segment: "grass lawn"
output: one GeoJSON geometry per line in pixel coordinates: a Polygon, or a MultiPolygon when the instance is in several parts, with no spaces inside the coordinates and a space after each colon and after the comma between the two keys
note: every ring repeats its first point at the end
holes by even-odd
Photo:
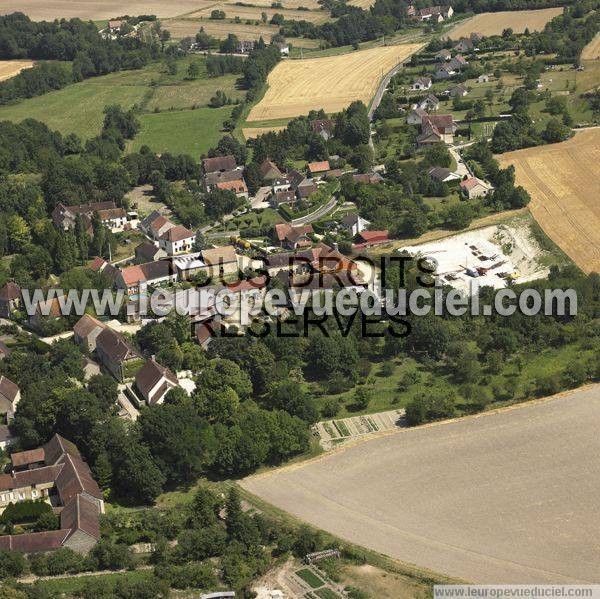
{"type": "Polygon", "coordinates": [[[157,152],[188,153],[196,158],[211,147],[215,146],[223,134],[222,129],[223,123],[231,114],[231,106],[217,108],[201,108],[194,110],[188,110],[145,114],[140,116],[141,129],[137,136],[129,145],[128,151],[136,151],[143,145],[147,145],[157,152]]]}
{"type": "Polygon", "coordinates": [[[296,575],[303,580],[313,588],[316,589],[323,586],[324,582],[311,570],[306,568],[296,571],[296,575]]]}

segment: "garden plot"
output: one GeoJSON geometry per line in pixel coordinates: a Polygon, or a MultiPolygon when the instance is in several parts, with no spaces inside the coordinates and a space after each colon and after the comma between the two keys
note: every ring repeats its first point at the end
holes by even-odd
{"type": "Polygon", "coordinates": [[[431,258],[437,262],[437,272],[442,282],[470,295],[473,290],[481,286],[490,286],[496,289],[506,287],[510,281],[521,283],[546,277],[549,270],[539,263],[543,252],[527,225],[498,225],[470,231],[437,241],[401,248],[397,252],[406,252],[413,256],[431,258]]]}

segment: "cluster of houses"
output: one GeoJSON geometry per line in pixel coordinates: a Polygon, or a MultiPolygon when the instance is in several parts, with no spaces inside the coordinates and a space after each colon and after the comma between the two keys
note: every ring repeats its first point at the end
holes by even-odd
{"type": "Polygon", "coordinates": [[[59,515],[60,527],[56,530],[0,536],[0,549],[28,553],[49,551],[65,547],[86,555],[100,539],[99,515],[104,512],[103,495],[88,466],[75,445],[56,433],[46,444],[38,448],[11,454],[11,473],[0,475],[0,513],[4,512],[8,505],[31,500],[42,500],[51,505],[54,512],[59,515]]]}
{"type": "Polygon", "coordinates": [[[79,205],[69,206],[59,203],[53,210],[51,215],[53,223],[58,229],[65,231],[71,231],[75,229],[77,217],[80,216],[84,229],[91,235],[92,233],[92,219],[95,213],[98,215],[100,222],[114,233],[133,229],[138,226],[138,216],[136,212],[127,212],[121,207],[117,207],[113,201],[106,201],[79,205]]]}
{"type": "MultiPolygon", "coordinates": [[[[253,51],[257,43],[257,40],[241,40],[237,42],[236,52],[240,54],[247,54],[253,51]]],[[[288,43],[284,42],[276,42],[275,44],[279,51],[281,56],[289,56],[290,51],[290,47],[288,43]]]]}
{"type": "Polygon", "coordinates": [[[442,22],[448,20],[453,16],[454,12],[453,8],[450,6],[434,6],[418,9],[414,5],[410,5],[407,9],[407,15],[414,20],[421,22],[425,22],[429,21],[434,22],[442,22]]]}

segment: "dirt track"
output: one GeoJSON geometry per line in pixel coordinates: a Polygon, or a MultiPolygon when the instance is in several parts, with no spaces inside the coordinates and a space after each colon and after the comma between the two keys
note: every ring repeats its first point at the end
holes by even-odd
{"type": "Polygon", "coordinates": [[[475,417],[395,433],[350,447],[318,459],[243,480],[241,486],[267,501],[319,527],[348,540],[394,557],[451,576],[481,583],[551,583],[600,582],[600,547],[598,541],[600,512],[597,508],[600,491],[600,438],[596,430],[600,415],[600,384],[557,397],[475,417]]]}

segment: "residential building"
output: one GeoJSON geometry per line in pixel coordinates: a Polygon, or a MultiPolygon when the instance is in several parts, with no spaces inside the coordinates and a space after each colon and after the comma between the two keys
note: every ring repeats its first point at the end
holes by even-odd
{"type": "Polygon", "coordinates": [[[271,207],[276,208],[284,204],[292,206],[297,203],[297,199],[296,194],[291,190],[286,191],[279,191],[271,194],[269,201],[271,207]]]}
{"type": "Polygon", "coordinates": [[[86,348],[90,352],[95,351],[97,337],[107,326],[91,315],[85,313],[73,327],[73,339],[75,343],[86,348]]]}
{"type": "Polygon", "coordinates": [[[437,167],[431,167],[428,172],[430,178],[441,182],[448,182],[460,179],[460,176],[450,170],[449,168],[437,167]]]}
{"type": "Polygon", "coordinates": [[[228,276],[237,274],[238,270],[238,265],[237,256],[235,249],[232,245],[228,245],[210,249],[206,249],[201,252],[204,261],[208,268],[209,276],[215,280],[222,276],[228,276]]]}
{"type": "Polygon", "coordinates": [[[297,194],[300,199],[306,199],[313,193],[317,190],[317,186],[315,182],[311,179],[305,179],[297,186],[296,191],[297,194]]]}
{"type": "Polygon", "coordinates": [[[208,274],[207,264],[203,261],[201,252],[196,252],[192,253],[177,256],[172,259],[172,263],[176,270],[178,280],[183,280],[183,281],[192,279],[198,272],[203,271],[208,274]]]}
{"type": "Polygon", "coordinates": [[[127,226],[128,218],[127,214],[123,208],[117,208],[114,202],[109,201],[71,206],[67,206],[61,203],[56,206],[52,213],[52,219],[55,226],[61,230],[68,231],[74,229],[77,216],[80,215],[83,221],[84,226],[88,233],[92,234],[92,218],[95,212],[98,214],[103,225],[110,229],[113,232],[123,231],[127,226]]]}
{"type": "Polygon", "coordinates": [[[8,415],[8,419],[12,417],[20,400],[21,396],[20,390],[17,384],[12,381],[4,375],[0,375],[0,413],[8,415]]]}
{"type": "Polygon", "coordinates": [[[153,357],[147,361],[137,373],[135,377],[135,387],[138,393],[145,402],[150,406],[162,404],[168,392],[179,385],[177,378],[170,369],[159,364],[153,357]]]}
{"type": "Polygon", "coordinates": [[[14,441],[15,437],[11,433],[8,425],[2,424],[4,425],[0,425],[0,450],[6,451],[14,441]]]}
{"type": "Polygon", "coordinates": [[[312,242],[311,237],[314,233],[312,225],[293,226],[287,223],[281,223],[274,226],[275,236],[280,245],[289,249],[297,249],[297,248],[310,246],[312,242]]]}
{"type": "Polygon", "coordinates": [[[307,168],[309,174],[315,179],[320,179],[330,170],[330,166],[329,161],[325,161],[315,162],[308,163],[307,168]]]}
{"type": "Polygon", "coordinates": [[[412,125],[421,125],[423,118],[427,117],[428,115],[427,111],[421,108],[414,108],[407,116],[407,124],[412,125]]]}
{"type": "Polygon", "coordinates": [[[266,182],[269,183],[274,180],[283,177],[283,174],[276,164],[269,159],[267,157],[261,164],[259,168],[262,179],[266,182]]]}
{"type": "Polygon", "coordinates": [[[477,83],[481,84],[482,83],[488,83],[490,79],[490,75],[486,74],[481,74],[477,79],[477,83]]]}
{"type": "Polygon", "coordinates": [[[389,235],[387,230],[372,231],[366,230],[358,233],[358,243],[354,245],[354,249],[361,249],[371,247],[383,243],[387,242],[389,239],[389,235]]]}
{"type": "Polygon", "coordinates": [[[181,225],[175,225],[160,236],[159,241],[159,245],[170,257],[178,254],[190,252],[192,250],[196,240],[196,233],[181,225]]]}
{"type": "Polygon", "coordinates": [[[19,285],[12,281],[7,281],[0,289],[0,317],[5,318],[10,318],[13,311],[17,310],[21,305],[21,289],[19,285]]]}
{"type": "Polygon", "coordinates": [[[96,353],[100,362],[117,380],[122,381],[130,376],[134,367],[140,360],[139,354],[123,336],[109,328],[105,328],[98,336],[96,340],[96,353]]]}
{"type": "Polygon", "coordinates": [[[436,111],[439,109],[440,103],[439,99],[434,95],[430,93],[426,97],[419,101],[416,107],[425,110],[436,111]]]}
{"type": "Polygon", "coordinates": [[[415,14],[415,18],[421,21],[430,21],[441,22],[450,18],[454,15],[454,9],[450,6],[432,6],[418,10],[415,14]]]}
{"type": "Polygon", "coordinates": [[[149,241],[144,241],[135,248],[135,261],[139,264],[159,260],[167,257],[168,255],[166,251],[153,243],[149,241]]]}
{"type": "Polygon", "coordinates": [[[237,169],[237,164],[234,155],[226,155],[203,159],[202,162],[202,167],[205,174],[220,172],[231,171],[237,169]]]}
{"type": "Polygon", "coordinates": [[[112,32],[119,32],[125,21],[121,20],[109,20],[108,23],[108,29],[112,32]]]}
{"type": "Polygon", "coordinates": [[[432,85],[432,81],[430,77],[418,77],[413,84],[411,90],[426,90],[430,89],[432,85]]]}
{"type": "Polygon", "coordinates": [[[461,55],[456,55],[449,61],[448,66],[450,69],[456,72],[459,72],[468,65],[468,61],[461,55]]]}
{"type": "Polygon", "coordinates": [[[101,374],[101,369],[99,364],[93,360],[86,356],[83,356],[83,363],[84,381],[87,382],[93,377],[101,374]]]}
{"type": "Polygon", "coordinates": [[[4,342],[0,340],[0,360],[2,360],[9,356],[12,352],[12,351],[4,342]]]}
{"type": "Polygon", "coordinates": [[[436,53],[435,58],[440,61],[448,61],[451,59],[452,55],[451,51],[447,49],[443,49],[436,53]]]}
{"type": "Polygon", "coordinates": [[[319,135],[326,141],[332,138],[333,136],[335,124],[334,120],[330,119],[318,119],[310,121],[310,125],[313,132],[319,135]]]}
{"type": "Polygon", "coordinates": [[[472,176],[460,182],[460,187],[461,189],[469,199],[486,196],[494,189],[492,185],[474,176],[472,176]]]}
{"type": "Polygon", "coordinates": [[[237,166],[235,169],[226,171],[209,173],[204,176],[204,183],[207,191],[211,191],[218,188],[219,184],[242,180],[244,182],[243,173],[243,168],[237,166]]]}
{"type": "Polygon", "coordinates": [[[347,232],[350,236],[354,237],[359,233],[367,229],[367,228],[371,223],[367,220],[363,218],[357,213],[346,214],[341,220],[340,223],[340,227],[347,232]]]}
{"type": "Polygon", "coordinates": [[[243,54],[251,52],[254,48],[256,42],[252,40],[242,40],[238,42],[237,47],[237,52],[243,54]]]}
{"type": "Polygon", "coordinates": [[[377,184],[383,182],[383,177],[379,173],[374,171],[370,171],[369,173],[355,173],[352,175],[353,179],[356,183],[371,184],[377,184]]]}
{"type": "Polygon", "coordinates": [[[170,260],[159,260],[138,265],[134,265],[122,268],[118,273],[115,283],[117,288],[125,290],[128,295],[136,295],[145,293],[149,287],[157,287],[174,283],[177,279],[177,272],[170,260]]]}
{"type": "Polygon", "coordinates": [[[439,64],[435,65],[434,79],[439,80],[450,78],[456,74],[456,70],[451,67],[449,62],[448,64],[439,64]]]}
{"type": "Polygon", "coordinates": [[[283,42],[279,42],[275,44],[278,48],[281,56],[289,56],[290,49],[289,44],[283,42]]]}
{"type": "Polygon", "coordinates": [[[465,97],[468,93],[468,89],[464,84],[460,84],[450,88],[443,93],[451,97],[465,97]]]}
{"type": "Polygon", "coordinates": [[[36,449],[11,454],[12,470],[10,474],[0,475],[0,512],[10,503],[41,499],[51,504],[60,515],[60,530],[0,536],[0,549],[18,551],[25,553],[40,552],[66,547],[82,554],[88,553],[100,538],[99,514],[104,513],[104,502],[102,493],[89,468],[75,445],[56,433],[44,446],[36,449]]]}
{"type": "Polygon", "coordinates": [[[238,198],[249,199],[249,194],[247,186],[245,181],[243,178],[234,180],[220,182],[216,184],[217,188],[222,190],[233,191],[238,198]]]}
{"type": "Polygon", "coordinates": [[[466,53],[471,52],[475,50],[475,46],[472,39],[466,38],[462,38],[454,45],[453,49],[457,52],[462,53],[466,53]]]}
{"type": "Polygon", "coordinates": [[[61,302],[64,302],[64,295],[58,296],[56,290],[53,294],[51,289],[48,293],[49,298],[35,303],[35,309],[33,314],[29,316],[29,323],[31,327],[39,332],[43,332],[44,327],[47,322],[57,320],[62,317],[61,302]]]}
{"type": "Polygon", "coordinates": [[[454,122],[452,115],[429,115],[421,120],[422,133],[417,138],[417,143],[421,146],[436,143],[444,143],[449,144],[453,143],[453,136],[456,130],[456,125],[454,122]]]}
{"type": "Polygon", "coordinates": [[[290,190],[291,186],[291,180],[287,176],[283,176],[273,180],[271,183],[273,194],[281,191],[286,191],[290,190]]]}

